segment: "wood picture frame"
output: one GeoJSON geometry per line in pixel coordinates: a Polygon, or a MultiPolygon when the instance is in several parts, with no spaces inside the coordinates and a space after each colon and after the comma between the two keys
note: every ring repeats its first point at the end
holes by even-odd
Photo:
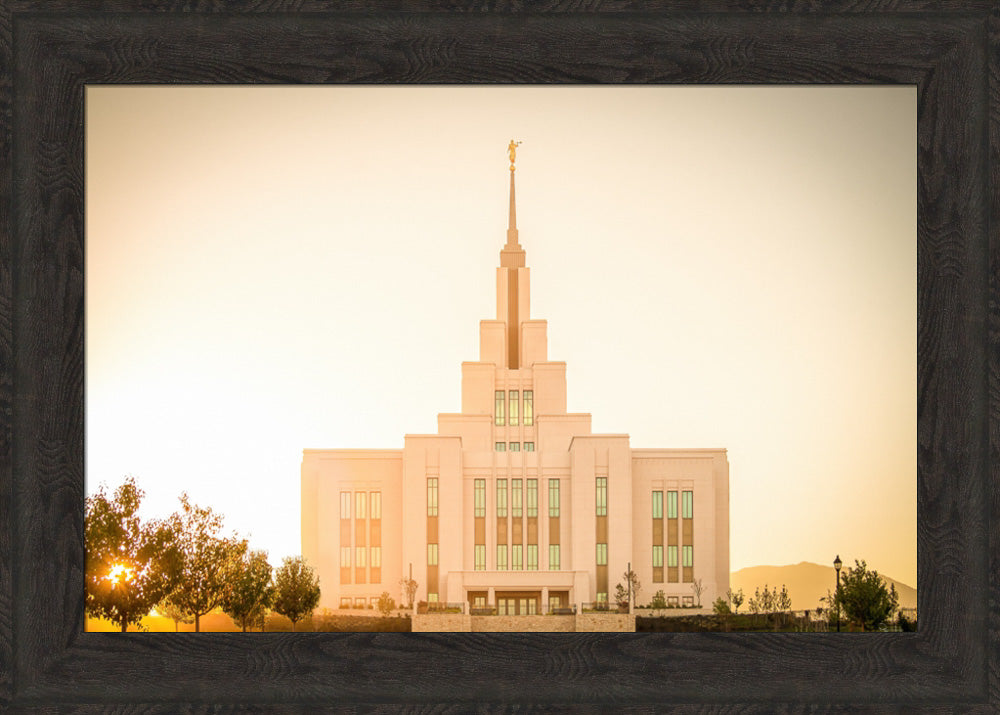
{"type": "MultiPolygon", "coordinates": [[[[976,713],[1000,709],[998,642],[1000,547],[997,524],[1000,391],[998,364],[998,190],[1000,17],[991,2],[912,2],[901,12],[894,2],[766,3],[727,1],[566,4],[409,2],[106,0],[98,2],[3,0],[0,4],[0,452],[0,704],[19,710],[67,706],[82,711],[127,708],[155,711],[268,708],[307,712],[351,708],[504,709],[534,705],[552,709],[634,710],[676,706],[681,710],[749,712],[808,709],[917,711],[949,706],[976,713]],[[666,634],[116,634],[83,632],[84,366],[84,88],[96,83],[233,84],[354,83],[911,84],[918,90],[918,383],[918,632],[866,634],[692,633],[666,634]]],[[[846,509],[857,495],[844,495],[832,506],[846,509]]]]}

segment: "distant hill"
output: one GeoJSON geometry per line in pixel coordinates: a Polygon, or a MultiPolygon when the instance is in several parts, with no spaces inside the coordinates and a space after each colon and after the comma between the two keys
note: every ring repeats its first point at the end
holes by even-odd
{"type": "MultiPolygon", "coordinates": [[[[770,587],[786,585],[792,600],[793,610],[813,609],[822,604],[819,599],[835,588],[835,569],[831,566],[825,566],[809,562],[801,562],[795,565],[775,566],[757,566],[744,568],[732,573],[730,577],[732,590],[742,588],[748,601],[758,587],[763,588],[766,583],[770,587]]],[[[917,607],[917,596],[915,588],[879,573],[889,582],[895,585],[901,607],[912,608],[917,607]]],[[[741,609],[746,609],[746,601],[741,609]]]]}

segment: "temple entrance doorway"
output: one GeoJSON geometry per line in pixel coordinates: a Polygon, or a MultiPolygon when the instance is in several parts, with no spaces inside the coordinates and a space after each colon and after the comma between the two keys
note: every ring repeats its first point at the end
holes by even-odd
{"type": "Polygon", "coordinates": [[[540,606],[540,592],[536,591],[501,592],[496,593],[498,615],[532,615],[541,613],[540,606]]]}

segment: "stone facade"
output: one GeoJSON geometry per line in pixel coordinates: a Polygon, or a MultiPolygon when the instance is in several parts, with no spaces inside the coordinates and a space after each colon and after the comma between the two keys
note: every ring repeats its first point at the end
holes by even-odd
{"type": "Polygon", "coordinates": [[[411,617],[411,632],[468,632],[472,630],[472,617],[468,614],[459,613],[455,614],[416,614],[411,617]]]}
{"type": "Polygon", "coordinates": [[[583,613],[574,615],[477,616],[471,616],[467,614],[420,614],[412,616],[412,632],[631,632],[635,632],[635,616],[627,614],[583,613]]]}
{"type": "Polygon", "coordinates": [[[580,613],[576,616],[576,632],[635,632],[635,616],[631,614],[580,613]]]}
{"type": "Polygon", "coordinates": [[[471,624],[472,632],[575,632],[575,616],[547,615],[527,615],[525,616],[473,616],[471,624]]]}
{"type": "MultiPolygon", "coordinates": [[[[630,564],[640,581],[644,600],[662,589],[670,602],[685,606],[696,578],[703,583],[702,601],[709,604],[729,587],[729,468],[726,449],[633,449],[627,434],[594,434],[590,414],[567,412],[566,363],[548,359],[546,321],[530,317],[530,274],[516,224],[514,172],[511,166],[509,227],[496,272],[496,318],[480,321],[480,359],[461,365],[461,412],[438,414],[438,434],[405,434],[402,450],[304,449],[301,473],[302,551],[319,574],[324,608],[358,607],[375,603],[384,590],[401,600],[400,580],[412,577],[417,583],[417,600],[495,609],[510,631],[526,630],[530,622],[513,620],[614,600],[614,590],[630,564]]],[[[574,629],[627,630],[608,614],[579,615],[574,629]]],[[[435,614],[429,623],[451,629],[446,614],[435,614]]],[[[466,631],[480,621],[461,620],[466,631]]]]}

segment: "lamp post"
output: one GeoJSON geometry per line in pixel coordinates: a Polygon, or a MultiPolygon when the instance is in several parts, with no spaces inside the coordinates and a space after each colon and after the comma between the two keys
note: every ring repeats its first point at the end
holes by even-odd
{"type": "Polygon", "coordinates": [[[842,562],[840,559],[838,554],[833,563],[836,574],[836,582],[835,599],[837,603],[837,616],[836,620],[837,628],[837,632],[840,632],[840,610],[839,595],[840,583],[839,574],[842,566],[842,562]]]}

